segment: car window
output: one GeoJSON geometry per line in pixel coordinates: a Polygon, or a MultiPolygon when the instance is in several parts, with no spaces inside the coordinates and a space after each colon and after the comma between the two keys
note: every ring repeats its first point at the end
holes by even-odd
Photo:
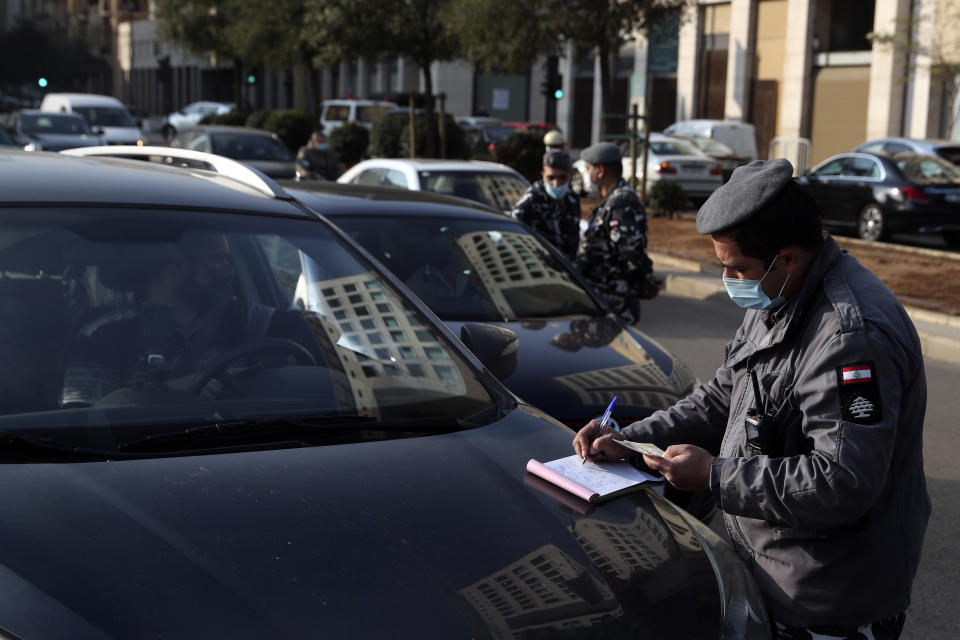
{"type": "Polygon", "coordinates": [[[650,149],[653,153],[661,155],[687,155],[702,156],[703,154],[695,145],[688,141],[684,140],[675,139],[673,140],[650,140],[650,149]]]}
{"type": "Polygon", "coordinates": [[[28,134],[93,135],[92,131],[82,118],[55,114],[26,114],[21,117],[21,130],[28,134]]]}
{"type": "Polygon", "coordinates": [[[520,176],[504,172],[475,171],[421,171],[419,175],[422,190],[463,198],[491,206],[507,212],[523,194],[529,183],[520,176]]]}
{"type": "Polygon", "coordinates": [[[374,123],[379,121],[384,115],[393,110],[393,105],[371,105],[367,106],[358,106],[356,110],[357,114],[356,119],[361,122],[368,123],[374,123]]]}
{"type": "MultiPolygon", "coordinates": [[[[0,336],[0,432],[32,433],[82,446],[115,449],[121,442],[184,425],[297,416],[364,416],[380,420],[481,420],[478,414],[491,408],[491,397],[479,374],[440,329],[324,224],[311,220],[167,210],[150,212],[105,208],[44,209],[5,209],[0,239],[0,298],[3,302],[4,330],[0,336]]],[[[351,438],[338,431],[334,441],[351,438]]]]}
{"type": "Polygon", "coordinates": [[[842,174],[844,165],[844,158],[839,158],[828,163],[812,172],[811,174],[818,177],[838,176],[842,174]]]}
{"type": "Polygon", "coordinates": [[[196,151],[205,152],[210,152],[210,141],[208,137],[204,135],[205,136],[199,136],[192,140],[188,148],[196,151]]]}
{"type": "Polygon", "coordinates": [[[884,142],[877,142],[862,146],[857,150],[865,152],[869,152],[884,151],[884,142]]]}
{"type": "Polygon", "coordinates": [[[602,313],[589,295],[576,281],[566,266],[553,256],[540,240],[521,225],[512,221],[444,219],[407,216],[345,216],[337,218],[336,223],[386,265],[443,320],[478,320],[495,321],[558,317],[577,314],[598,315],[602,313]],[[418,246],[417,251],[410,251],[409,246],[418,246]]]}
{"type": "Polygon", "coordinates": [[[906,178],[920,182],[937,182],[952,181],[960,179],[960,169],[938,157],[913,154],[898,155],[895,161],[897,166],[906,178]]]}
{"type": "Polygon", "coordinates": [[[135,127],[136,125],[126,109],[118,107],[100,107],[74,106],[73,111],[79,113],[86,121],[89,126],[111,127],[135,127]]]}
{"type": "Polygon", "coordinates": [[[352,181],[353,184],[368,185],[377,185],[381,184],[381,181],[383,170],[379,169],[368,169],[360,172],[352,181]]]}
{"type": "Polygon", "coordinates": [[[842,176],[878,178],[882,175],[878,162],[870,158],[862,157],[852,157],[845,160],[842,176]]]}
{"type": "Polygon", "coordinates": [[[956,166],[960,166],[960,146],[956,147],[938,147],[936,150],[937,155],[947,161],[956,166]]]}
{"type": "Polygon", "coordinates": [[[349,119],[350,109],[349,105],[327,105],[323,119],[329,121],[345,121],[349,119]]]}
{"type": "Polygon", "coordinates": [[[266,135],[239,133],[210,133],[211,146],[212,152],[231,158],[241,160],[282,161],[292,161],[292,156],[283,143],[270,136],[266,135]]]}
{"type": "Polygon", "coordinates": [[[892,153],[905,152],[912,151],[911,147],[905,144],[897,142],[888,142],[883,145],[883,150],[892,153]]]}
{"type": "Polygon", "coordinates": [[[383,185],[394,186],[404,188],[408,188],[408,182],[406,177],[401,171],[394,169],[387,169],[383,177],[383,185]]]}

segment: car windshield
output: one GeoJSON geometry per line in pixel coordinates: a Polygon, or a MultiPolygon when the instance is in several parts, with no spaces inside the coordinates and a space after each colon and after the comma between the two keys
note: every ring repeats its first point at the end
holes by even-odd
{"type": "Polygon", "coordinates": [[[126,127],[131,128],[136,126],[128,111],[120,107],[102,107],[74,106],[73,110],[84,118],[89,126],[108,127],[126,127]]]}
{"type": "Polygon", "coordinates": [[[950,182],[960,180],[960,169],[949,163],[937,157],[917,154],[897,154],[895,161],[897,166],[906,178],[918,182],[950,182]]]}
{"type": "Polygon", "coordinates": [[[736,155],[733,149],[724,143],[710,138],[702,137],[690,138],[690,142],[705,153],[717,156],[731,156],[736,155]]]}
{"type": "Polygon", "coordinates": [[[374,123],[380,120],[386,114],[394,109],[394,105],[390,104],[391,105],[383,105],[361,106],[357,106],[357,120],[361,122],[370,123],[374,123]]]}
{"type": "Polygon", "coordinates": [[[34,115],[21,115],[21,127],[24,132],[31,135],[44,134],[73,135],[93,135],[91,129],[82,118],[55,114],[38,114],[34,115]]]}
{"type": "Polygon", "coordinates": [[[604,314],[591,297],[574,278],[568,268],[523,226],[510,220],[482,220],[432,217],[368,216],[338,216],[336,223],[386,265],[443,320],[504,321],[584,315],[596,316],[604,314]]]}
{"type": "Polygon", "coordinates": [[[0,300],[4,330],[0,335],[0,432],[47,437],[77,445],[111,450],[124,442],[186,426],[237,421],[300,418],[383,422],[393,420],[474,424],[497,409],[479,371],[465,361],[443,332],[322,222],[272,217],[158,210],[7,208],[0,233],[0,300]]]}
{"type": "Polygon", "coordinates": [[[504,172],[480,171],[453,171],[432,170],[419,172],[421,188],[426,191],[463,198],[491,206],[503,211],[509,211],[523,194],[528,186],[527,181],[516,175],[504,172]]]}
{"type": "Polygon", "coordinates": [[[490,142],[497,143],[503,140],[515,131],[514,128],[499,126],[492,126],[490,127],[484,127],[486,137],[490,142]]]}
{"type": "Polygon", "coordinates": [[[240,160],[291,161],[292,156],[287,148],[279,141],[268,135],[224,133],[211,134],[212,152],[227,157],[240,160]]]}
{"type": "Polygon", "coordinates": [[[689,155],[700,156],[704,155],[694,144],[688,141],[679,139],[671,139],[667,140],[659,139],[652,139],[650,142],[650,150],[654,153],[660,155],[689,155]]]}

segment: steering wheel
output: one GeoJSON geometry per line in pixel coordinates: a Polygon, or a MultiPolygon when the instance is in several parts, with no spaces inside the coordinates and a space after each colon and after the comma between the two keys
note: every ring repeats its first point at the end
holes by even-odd
{"type": "Polygon", "coordinates": [[[212,379],[217,378],[228,388],[235,387],[230,381],[231,376],[227,373],[225,378],[220,376],[229,364],[241,358],[255,354],[271,352],[293,356],[300,365],[316,366],[316,361],[312,354],[304,347],[293,340],[275,337],[265,337],[235,347],[218,356],[200,372],[188,388],[188,392],[195,395],[200,393],[212,379]]]}

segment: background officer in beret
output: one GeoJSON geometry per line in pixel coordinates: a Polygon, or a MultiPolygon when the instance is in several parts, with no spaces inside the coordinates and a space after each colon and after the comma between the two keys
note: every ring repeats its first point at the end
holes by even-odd
{"type": "Polygon", "coordinates": [[[622,177],[622,157],[619,148],[612,143],[600,142],[585,149],[580,156],[586,165],[586,177],[599,193],[601,199],[591,214],[588,227],[577,254],[576,264],[580,272],[599,292],[612,301],[615,308],[628,323],[635,323],[640,317],[640,298],[656,295],[656,287],[653,280],[653,265],[646,252],[648,227],[644,207],[637,194],[622,177]]]}
{"type": "Polygon", "coordinates": [[[541,178],[530,185],[509,214],[534,229],[572,260],[576,254],[579,238],[579,227],[581,212],[579,197],[570,189],[570,181],[573,170],[569,154],[561,149],[544,153],[541,178]]]}
{"type": "Polygon", "coordinates": [[[923,472],[922,433],[926,399],[924,366],[918,336],[903,307],[886,286],[822,232],[817,207],[793,184],[791,165],[783,159],[736,168],[729,182],[716,191],[697,214],[698,231],[711,236],[730,298],[748,310],[714,378],[680,402],[624,429],[622,435],[595,437],[598,421],[591,421],[574,439],[574,450],[596,461],[623,458],[625,450],[613,438],[655,443],[666,450],[662,458],[643,455],[644,462],[681,490],[710,489],[734,546],[751,569],[765,597],[777,638],[897,638],[901,632],[931,508],[923,472]]]}

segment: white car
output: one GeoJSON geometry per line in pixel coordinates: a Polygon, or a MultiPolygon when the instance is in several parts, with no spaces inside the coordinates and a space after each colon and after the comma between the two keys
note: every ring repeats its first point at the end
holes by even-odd
{"type": "Polygon", "coordinates": [[[202,101],[189,104],[179,111],[168,114],[162,127],[163,136],[168,140],[172,138],[180,131],[194,127],[207,115],[219,115],[227,113],[235,109],[235,105],[231,103],[208,101],[202,101]]]}
{"type": "MultiPolygon", "coordinates": [[[[660,180],[672,181],[680,184],[688,198],[695,204],[705,201],[723,182],[723,168],[717,161],[698,149],[694,144],[687,140],[658,133],[651,133],[647,162],[647,189],[660,180]]],[[[629,179],[632,169],[628,143],[622,142],[620,146],[623,154],[622,167],[624,179],[629,179]]],[[[642,159],[643,147],[642,143],[637,145],[637,168],[636,175],[639,183],[644,174],[642,159]]],[[[583,160],[579,159],[573,163],[586,185],[586,167],[583,160]]]]}
{"type": "Polygon", "coordinates": [[[397,109],[398,105],[392,102],[361,99],[332,99],[324,101],[321,105],[321,113],[319,121],[323,134],[328,137],[333,130],[341,126],[346,122],[356,122],[370,130],[377,121],[393,110],[397,109]]]}
{"type": "Polygon", "coordinates": [[[425,191],[458,197],[482,203],[502,211],[509,211],[524,193],[529,183],[522,175],[506,165],[483,161],[378,158],[363,161],[352,167],[338,178],[338,182],[355,184],[389,186],[425,191]]]}

